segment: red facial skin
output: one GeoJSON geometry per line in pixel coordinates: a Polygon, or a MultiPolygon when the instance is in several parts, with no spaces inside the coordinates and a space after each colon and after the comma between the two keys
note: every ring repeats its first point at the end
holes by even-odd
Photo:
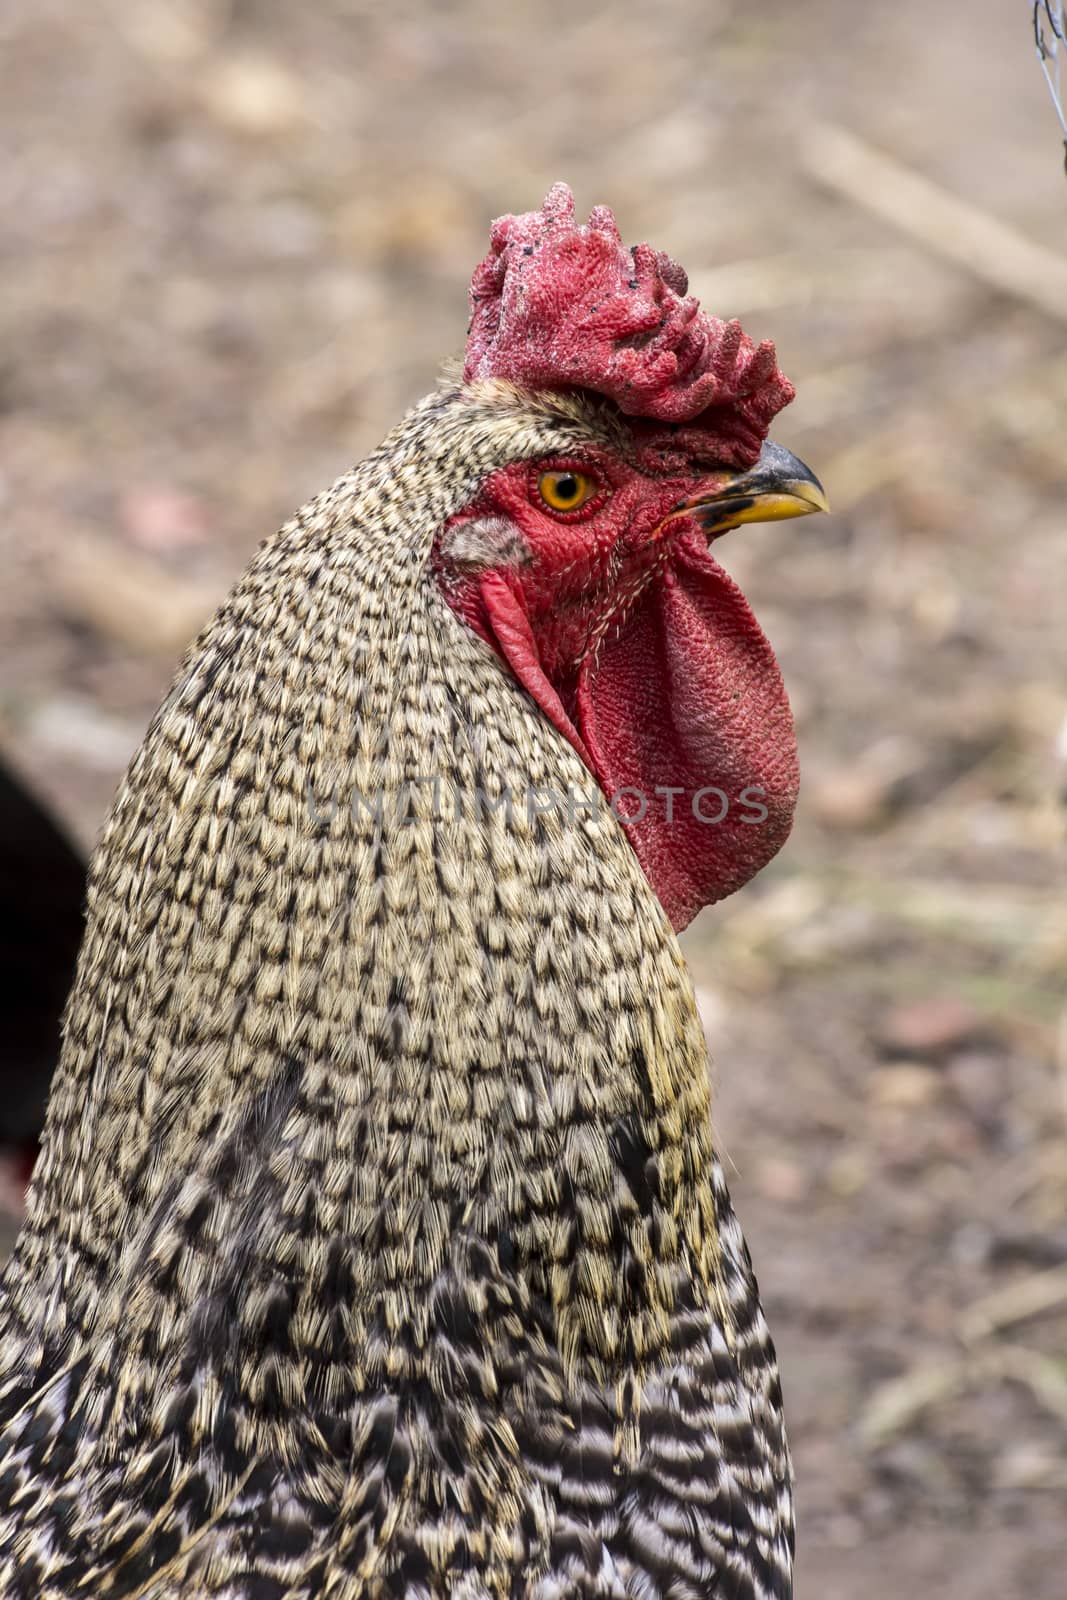
{"type": "Polygon", "coordinates": [[[683,928],[702,907],[738,889],[775,854],[789,833],[798,782],[795,739],[788,703],[773,653],[738,588],[709,553],[707,536],[694,516],[678,509],[719,489],[728,473],[701,472],[690,462],[647,446],[635,466],[601,449],[506,466],[487,478],[477,499],[450,521],[436,544],[434,563],[445,599],[494,648],[544,712],[580,753],[609,799],[625,788],[636,791],[615,806],[620,817],[648,807],[625,831],[676,930],[683,928]],[[597,478],[600,491],[576,511],[559,513],[546,506],[537,488],[540,472],[567,469],[597,478]],[[507,547],[503,557],[453,559],[457,531],[486,521],[507,547]],[[715,794],[694,799],[702,789],[722,790],[727,810],[715,794]]]}

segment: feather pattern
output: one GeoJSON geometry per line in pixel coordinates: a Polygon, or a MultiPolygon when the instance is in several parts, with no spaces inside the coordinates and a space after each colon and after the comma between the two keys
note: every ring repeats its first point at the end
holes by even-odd
{"type": "Polygon", "coordinates": [[[711,1138],[705,1047],[688,976],[669,925],[611,812],[538,813],[500,803],[509,789],[589,790],[589,772],[492,654],[443,602],[428,566],[433,535],[497,465],[618,436],[599,402],[447,381],[369,459],[304,508],[266,545],[186,658],[119,792],[91,868],[87,927],[27,1222],[0,1291],[0,1593],[12,1600],[359,1600],[392,1596],[783,1600],[791,1593],[792,1495],[774,1355],[711,1138]]]}

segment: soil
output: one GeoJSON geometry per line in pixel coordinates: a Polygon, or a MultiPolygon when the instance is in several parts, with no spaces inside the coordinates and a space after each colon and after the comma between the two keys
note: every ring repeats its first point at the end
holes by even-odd
{"type": "Polygon", "coordinates": [[[797,712],[805,781],[793,840],[757,883],[701,917],[685,939],[715,1061],[717,1126],[779,1349],[798,1479],[800,1599],[1061,1600],[1067,1503],[1067,913],[1064,908],[1067,309],[1046,292],[1067,252],[1067,188],[1057,125],[1032,49],[1027,7],[977,0],[965,8],[676,0],[672,6],[454,3],[245,0],[40,0],[0,16],[0,95],[8,156],[0,171],[0,657],[3,745],[86,845],[182,651],[264,534],[373,444],[463,339],[466,282],[495,214],[534,206],[557,177],[684,262],[709,308],[775,340],[799,397],[775,433],[820,472],[835,515],[738,533],[720,547],[775,645],[797,712]],[[1006,264],[1012,239],[959,259],[936,197],[891,222],[878,184],[847,193],[818,152],[827,121],[1048,254],[1006,264]]]}

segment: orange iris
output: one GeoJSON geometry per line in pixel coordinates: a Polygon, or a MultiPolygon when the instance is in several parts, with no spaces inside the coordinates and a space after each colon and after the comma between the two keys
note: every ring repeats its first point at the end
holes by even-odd
{"type": "Polygon", "coordinates": [[[557,512],[569,512],[580,508],[599,491],[599,482],[589,474],[573,469],[563,468],[544,471],[538,476],[538,490],[546,506],[557,512]]]}

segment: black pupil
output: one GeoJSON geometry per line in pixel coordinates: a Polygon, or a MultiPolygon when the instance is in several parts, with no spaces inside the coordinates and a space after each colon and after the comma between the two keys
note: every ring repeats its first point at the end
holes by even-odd
{"type": "Polygon", "coordinates": [[[555,490],[558,497],[563,500],[570,500],[575,499],[579,496],[580,488],[577,478],[572,474],[565,474],[558,475],[555,481],[555,490]]]}

